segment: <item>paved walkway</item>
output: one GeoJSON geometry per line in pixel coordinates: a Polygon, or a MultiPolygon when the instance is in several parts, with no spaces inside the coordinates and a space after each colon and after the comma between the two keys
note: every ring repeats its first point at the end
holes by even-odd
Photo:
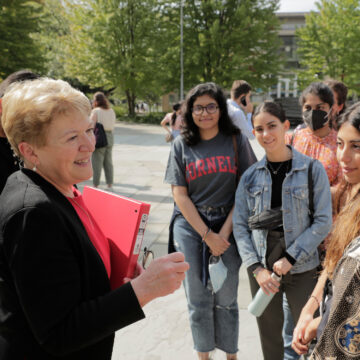
{"type": "MultiPolygon", "coordinates": [[[[170,146],[164,140],[164,131],[160,126],[127,124],[123,123],[116,125],[115,136],[115,144],[113,153],[115,176],[114,191],[122,195],[134,198],[151,204],[151,210],[144,238],[143,246],[151,247],[157,257],[167,253],[168,226],[172,211],[173,202],[169,185],[163,183],[164,174],[167,162],[170,146]]],[[[144,311],[146,315],[145,319],[117,332],[113,356],[113,360],[189,360],[197,358],[193,350],[193,346],[187,311],[187,306],[183,287],[171,295],[157,299],[145,306],[144,311]]],[[[247,277],[243,268],[241,268],[240,275],[239,295],[240,319],[239,354],[238,359],[243,360],[258,360],[262,358],[257,328],[255,318],[245,310],[251,299],[247,277]]],[[[251,143],[258,158],[262,156],[262,150],[254,139],[251,143]]],[[[225,354],[217,350],[213,355],[214,360],[225,359],[225,354]]],[[[105,187],[103,173],[101,187],[105,187]]],[[[84,183],[91,185],[91,181],[84,183]]]]}

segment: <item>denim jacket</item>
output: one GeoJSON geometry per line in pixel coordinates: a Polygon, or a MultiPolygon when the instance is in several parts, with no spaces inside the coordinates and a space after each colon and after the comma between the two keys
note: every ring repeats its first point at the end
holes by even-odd
{"type": "MultiPolygon", "coordinates": [[[[312,171],[314,198],[314,220],[310,227],[308,188],[308,168],[312,159],[298,152],[292,148],[292,169],[285,177],[282,188],[282,210],[284,234],[287,253],[297,260],[289,273],[301,273],[315,268],[319,263],[317,247],[330,231],[332,223],[332,207],[329,181],[323,166],[319,161],[314,160],[312,171]]],[[[266,165],[266,155],[262,160],[252,165],[243,175],[236,192],[235,207],[233,218],[233,231],[242,260],[246,268],[260,261],[265,267],[265,259],[267,243],[267,230],[249,230],[248,221],[249,216],[260,213],[264,210],[271,208],[271,200],[272,182],[271,175],[266,165]]]]}

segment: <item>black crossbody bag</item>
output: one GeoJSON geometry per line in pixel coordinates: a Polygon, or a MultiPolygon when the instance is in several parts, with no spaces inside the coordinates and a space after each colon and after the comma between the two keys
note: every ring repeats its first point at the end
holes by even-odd
{"type": "MultiPolygon", "coordinates": [[[[248,225],[251,230],[261,229],[266,230],[272,230],[277,228],[282,225],[282,212],[280,207],[272,209],[265,210],[258,214],[250,216],[248,220],[248,225]]],[[[313,182],[312,171],[314,160],[311,160],[308,170],[308,188],[309,204],[309,208],[310,226],[314,220],[314,215],[313,182]]]]}

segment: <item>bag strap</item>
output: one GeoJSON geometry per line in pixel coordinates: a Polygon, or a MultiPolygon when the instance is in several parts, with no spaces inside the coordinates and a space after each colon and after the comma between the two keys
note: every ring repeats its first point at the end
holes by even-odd
{"type": "Polygon", "coordinates": [[[309,209],[310,223],[312,224],[314,220],[314,210],[313,187],[313,182],[312,171],[314,160],[312,159],[309,165],[308,170],[308,186],[309,204],[309,209]]]}
{"type": "Polygon", "coordinates": [[[239,165],[238,149],[237,138],[237,137],[234,133],[232,136],[233,145],[235,156],[236,174],[236,184],[238,184],[240,180],[239,165]]]}
{"type": "Polygon", "coordinates": [[[100,119],[100,114],[101,112],[100,111],[96,111],[96,115],[97,121],[98,123],[100,119]]]}

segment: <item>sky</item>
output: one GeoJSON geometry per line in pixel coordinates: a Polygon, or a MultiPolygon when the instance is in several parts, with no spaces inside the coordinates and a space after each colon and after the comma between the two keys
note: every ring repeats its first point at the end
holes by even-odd
{"type": "Polygon", "coordinates": [[[316,10],[315,4],[316,0],[300,0],[302,1],[296,0],[280,0],[280,9],[277,11],[286,12],[303,12],[312,10],[316,10]]]}

